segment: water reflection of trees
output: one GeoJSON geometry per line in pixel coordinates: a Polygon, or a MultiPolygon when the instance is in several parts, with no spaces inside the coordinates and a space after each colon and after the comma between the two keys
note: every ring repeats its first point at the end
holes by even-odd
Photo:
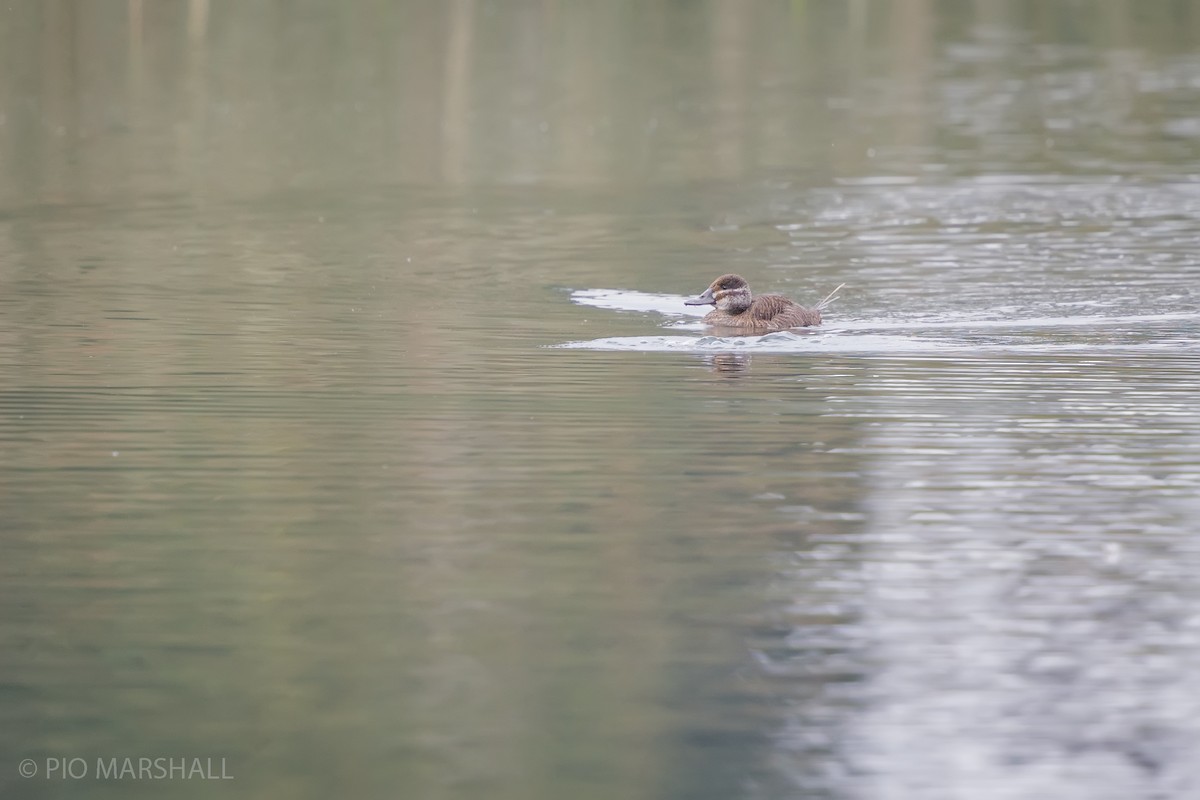
{"type": "Polygon", "coordinates": [[[736,177],[795,168],[848,175],[919,167],[932,146],[1055,128],[1052,147],[1100,146],[1097,130],[1060,130],[1064,107],[1094,114],[1096,124],[1113,128],[1170,113],[1166,100],[1138,88],[1146,53],[1187,55],[1200,26],[1197,2],[1146,5],[1124,0],[1081,14],[1069,4],[931,1],[766,4],[732,0],[700,7],[680,4],[606,3],[584,7],[544,1],[499,5],[468,1],[369,5],[315,3],[183,4],[51,1],[18,5],[6,17],[0,40],[12,66],[0,74],[8,200],[177,189],[182,178],[194,193],[265,190],[367,176],[377,182],[442,182],[457,185],[483,181],[575,183],[736,177]],[[1088,73],[1102,109],[1071,88],[1030,80],[1005,84],[1023,63],[1042,70],[1056,53],[1088,73]],[[999,103],[1001,130],[973,130],[961,117],[977,118],[999,103]]]}

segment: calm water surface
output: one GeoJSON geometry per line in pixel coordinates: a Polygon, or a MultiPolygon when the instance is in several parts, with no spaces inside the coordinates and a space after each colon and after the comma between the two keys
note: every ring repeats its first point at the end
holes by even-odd
{"type": "Polygon", "coordinates": [[[1094,15],[1001,3],[606,5],[458,2],[381,8],[294,4],[15,3],[0,19],[0,508],[0,794],[6,797],[825,798],[832,800],[1186,800],[1200,795],[1200,275],[1200,3],[1110,3],[1094,15]],[[846,282],[821,332],[721,339],[706,332],[682,301],[728,270],[809,304],[846,282]],[[231,780],[99,780],[94,762],[114,757],[222,758],[231,780]],[[46,776],[47,759],[83,758],[84,777],[46,776]]]}

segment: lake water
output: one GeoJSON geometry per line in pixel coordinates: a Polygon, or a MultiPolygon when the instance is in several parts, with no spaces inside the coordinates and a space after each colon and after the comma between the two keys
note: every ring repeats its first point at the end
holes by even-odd
{"type": "Polygon", "coordinates": [[[0,796],[19,798],[239,797],[596,798],[907,800],[1189,800],[1200,789],[1200,3],[828,3],[595,4],[450,2],[421,4],[28,2],[0,10],[0,796]],[[810,305],[845,282],[821,329],[756,337],[717,337],[682,302],[726,271],[810,305]],[[217,777],[102,777],[96,759],[213,759],[217,777]]]}

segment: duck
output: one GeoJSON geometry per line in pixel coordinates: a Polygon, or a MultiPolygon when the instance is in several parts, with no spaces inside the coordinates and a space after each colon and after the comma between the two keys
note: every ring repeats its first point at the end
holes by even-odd
{"type": "Polygon", "coordinates": [[[702,295],[684,301],[684,305],[695,306],[712,305],[716,307],[704,317],[703,321],[710,326],[748,329],[757,332],[770,332],[802,327],[820,326],[822,319],[822,311],[837,298],[837,293],[845,284],[840,285],[814,307],[806,308],[781,295],[771,294],[753,296],[747,281],[738,274],[725,274],[713,281],[702,295]]]}

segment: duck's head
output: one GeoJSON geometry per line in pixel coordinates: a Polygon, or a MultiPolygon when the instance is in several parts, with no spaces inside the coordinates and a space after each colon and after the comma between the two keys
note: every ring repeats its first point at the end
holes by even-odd
{"type": "Polygon", "coordinates": [[[713,281],[704,293],[697,297],[685,300],[685,305],[713,305],[719,310],[729,313],[739,313],[750,307],[752,298],[749,286],[745,279],[735,274],[726,274],[713,281]]]}

